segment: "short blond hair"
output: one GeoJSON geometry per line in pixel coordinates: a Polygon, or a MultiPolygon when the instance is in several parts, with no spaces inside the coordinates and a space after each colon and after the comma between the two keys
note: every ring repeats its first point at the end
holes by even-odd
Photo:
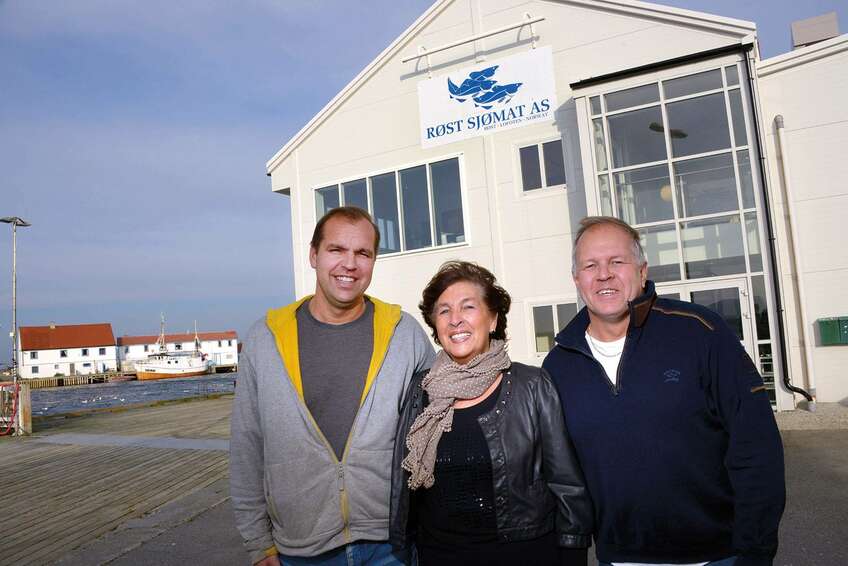
{"type": "Polygon", "coordinates": [[[622,230],[631,238],[633,245],[633,254],[634,258],[640,266],[646,264],[647,260],[642,246],[639,232],[627,223],[618,218],[610,216],[588,216],[579,221],[580,226],[575,237],[572,249],[572,275],[576,275],[577,271],[577,250],[578,244],[583,235],[589,230],[598,226],[613,226],[622,230]]]}

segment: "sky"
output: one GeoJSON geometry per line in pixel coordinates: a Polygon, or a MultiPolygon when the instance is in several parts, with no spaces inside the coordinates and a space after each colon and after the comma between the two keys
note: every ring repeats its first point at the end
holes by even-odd
{"type": "MultiPolygon", "coordinates": [[[[233,329],[241,334],[269,308],[294,300],[289,198],[272,193],[264,164],[275,152],[432,3],[426,0],[5,0],[0,4],[0,216],[18,215],[34,225],[18,230],[18,325],[111,322],[116,335],[158,333],[159,312],[165,312],[169,332],[186,331],[196,322],[201,331],[233,329]]],[[[790,22],[837,10],[842,32],[848,31],[848,0],[677,0],[658,3],[756,22],[764,59],[791,50],[790,22]]],[[[11,227],[0,223],[0,365],[11,357],[11,227]]]]}

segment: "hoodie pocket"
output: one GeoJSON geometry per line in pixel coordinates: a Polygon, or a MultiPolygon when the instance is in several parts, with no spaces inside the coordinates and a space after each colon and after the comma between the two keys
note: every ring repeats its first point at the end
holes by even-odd
{"type": "Polygon", "coordinates": [[[292,546],[298,546],[328,533],[337,531],[342,528],[341,508],[335,473],[335,469],[298,470],[287,464],[279,464],[266,467],[265,482],[269,513],[275,529],[275,535],[281,543],[292,546]]]}

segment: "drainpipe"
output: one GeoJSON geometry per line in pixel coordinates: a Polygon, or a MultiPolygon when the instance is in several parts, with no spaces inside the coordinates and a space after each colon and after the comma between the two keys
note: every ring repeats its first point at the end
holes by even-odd
{"type": "MultiPolygon", "coordinates": [[[[777,115],[774,120],[777,136],[777,144],[779,156],[779,163],[783,180],[790,231],[794,249],[792,250],[793,266],[796,276],[800,301],[799,308],[801,316],[802,336],[804,343],[804,358],[809,390],[816,391],[813,354],[813,342],[809,328],[807,313],[804,303],[806,296],[804,281],[800,263],[800,252],[801,246],[797,226],[797,217],[790,176],[789,160],[785,145],[784,128],[784,120],[782,115],[777,115]]],[[[816,410],[815,400],[808,397],[808,407],[811,412],[816,410]]]]}

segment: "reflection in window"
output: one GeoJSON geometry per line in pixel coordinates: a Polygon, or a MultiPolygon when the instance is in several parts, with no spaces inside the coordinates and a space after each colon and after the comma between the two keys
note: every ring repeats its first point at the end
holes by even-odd
{"type": "Polygon", "coordinates": [[[541,167],[539,158],[537,145],[532,146],[524,147],[519,149],[523,191],[527,191],[537,189],[542,187],[541,167]]]}
{"type": "Polygon", "coordinates": [[[644,250],[648,264],[648,270],[649,278],[655,282],[674,281],[680,279],[679,257],[677,237],[674,224],[664,225],[639,229],[641,243],[644,250]]]}
{"type": "Polygon", "coordinates": [[[380,246],[380,253],[387,253],[400,251],[400,245],[396,186],[394,173],[388,173],[370,177],[373,203],[373,216],[381,235],[380,246]]]}
{"type": "Polygon", "coordinates": [[[607,108],[607,112],[611,112],[627,108],[651,103],[659,101],[658,85],[654,83],[605,94],[605,99],[607,108]]]}
{"type": "Polygon", "coordinates": [[[731,153],[727,153],[719,155],[678,162],[674,163],[675,180],[678,191],[679,215],[686,217],[736,210],[739,206],[737,195],[735,178],[731,153]]]}
{"type": "Polygon", "coordinates": [[[603,215],[609,216],[613,216],[613,210],[608,176],[606,174],[599,176],[599,190],[601,202],[601,210],[603,215]]]}
{"type": "Polygon", "coordinates": [[[561,140],[556,140],[542,144],[544,161],[546,186],[551,187],[551,186],[562,185],[566,183],[562,145],[561,140]]]}
{"type": "Polygon", "coordinates": [[[751,277],[753,295],[754,299],[755,317],[758,340],[768,340],[770,336],[766,291],[763,274],[751,277]]]}
{"type": "Polygon", "coordinates": [[[665,98],[674,98],[722,88],[721,70],[716,69],[669,80],[663,82],[663,86],[665,98]]]}
{"type": "Polygon", "coordinates": [[[674,217],[671,186],[666,165],[660,165],[613,174],[619,217],[632,225],[670,219],[674,217]]]}
{"type": "Polygon", "coordinates": [[[728,95],[730,103],[733,133],[736,146],[748,146],[747,138],[744,115],[741,97],[741,93],[739,89],[729,91],[728,95]]]}
{"type": "Polygon", "coordinates": [[[673,155],[677,157],[702,153],[731,147],[730,142],[724,94],[717,93],[711,95],[703,96],[672,103],[666,105],[668,117],[673,155]]]}
{"type": "Polygon", "coordinates": [[[592,96],[590,100],[591,111],[593,115],[600,114],[602,110],[601,109],[601,104],[599,96],[592,96]]]}
{"type": "Polygon", "coordinates": [[[751,272],[759,272],[763,270],[762,255],[761,253],[757,219],[756,213],[745,213],[746,234],[751,272]]]}
{"type": "Polygon", "coordinates": [[[652,107],[611,116],[608,120],[613,166],[617,168],[662,160],[666,159],[666,153],[662,115],[659,107],[652,107]]]}
{"type": "Polygon", "coordinates": [[[744,273],[746,269],[739,216],[713,218],[705,220],[684,222],[680,225],[683,244],[684,267],[687,278],[699,278],[740,273],[744,273]]]}
{"type": "Polygon", "coordinates": [[[592,122],[594,148],[597,167],[597,171],[604,171],[607,169],[607,165],[605,141],[602,119],[594,119],[592,122]]]}
{"type": "Polygon", "coordinates": [[[319,219],[327,212],[332,209],[340,206],[338,187],[337,185],[333,185],[322,188],[320,188],[315,191],[316,206],[316,218],[319,219]]]}
{"type": "Polygon", "coordinates": [[[725,71],[727,79],[728,86],[733,86],[739,84],[738,70],[736,64],[731,66],[725,67],[725,71]]]}
{"type": "Polygon", "coordinates": [[[437,246],[465,242],[460,186],[459,166],[457,158],[430,164],[430,171],[433,194],[433,201],[437,246]]]}
{"type": "Polygon", "coordinates": [[[344,183],[342,185],[343,202],[345,206],[355,206],[367,211],[368,209],[367,184],[366,179],[361,179],[344,183]]]}
{"type": "Polygon", "coordinates": [[[403,216],[405,249],[410,250],[432,246],[428,196],[426,167],[422,165],[401,171],[399,172],[403,216]]]}
{"type": "Polygon", "coordinates": [[[742,195],[743,205],[744,208],[755,208],[754,190],[751,166],[749,158],[749,152],[746,150],[737,151],[737,158],[739,173],[739,177],[742,195]]]}

